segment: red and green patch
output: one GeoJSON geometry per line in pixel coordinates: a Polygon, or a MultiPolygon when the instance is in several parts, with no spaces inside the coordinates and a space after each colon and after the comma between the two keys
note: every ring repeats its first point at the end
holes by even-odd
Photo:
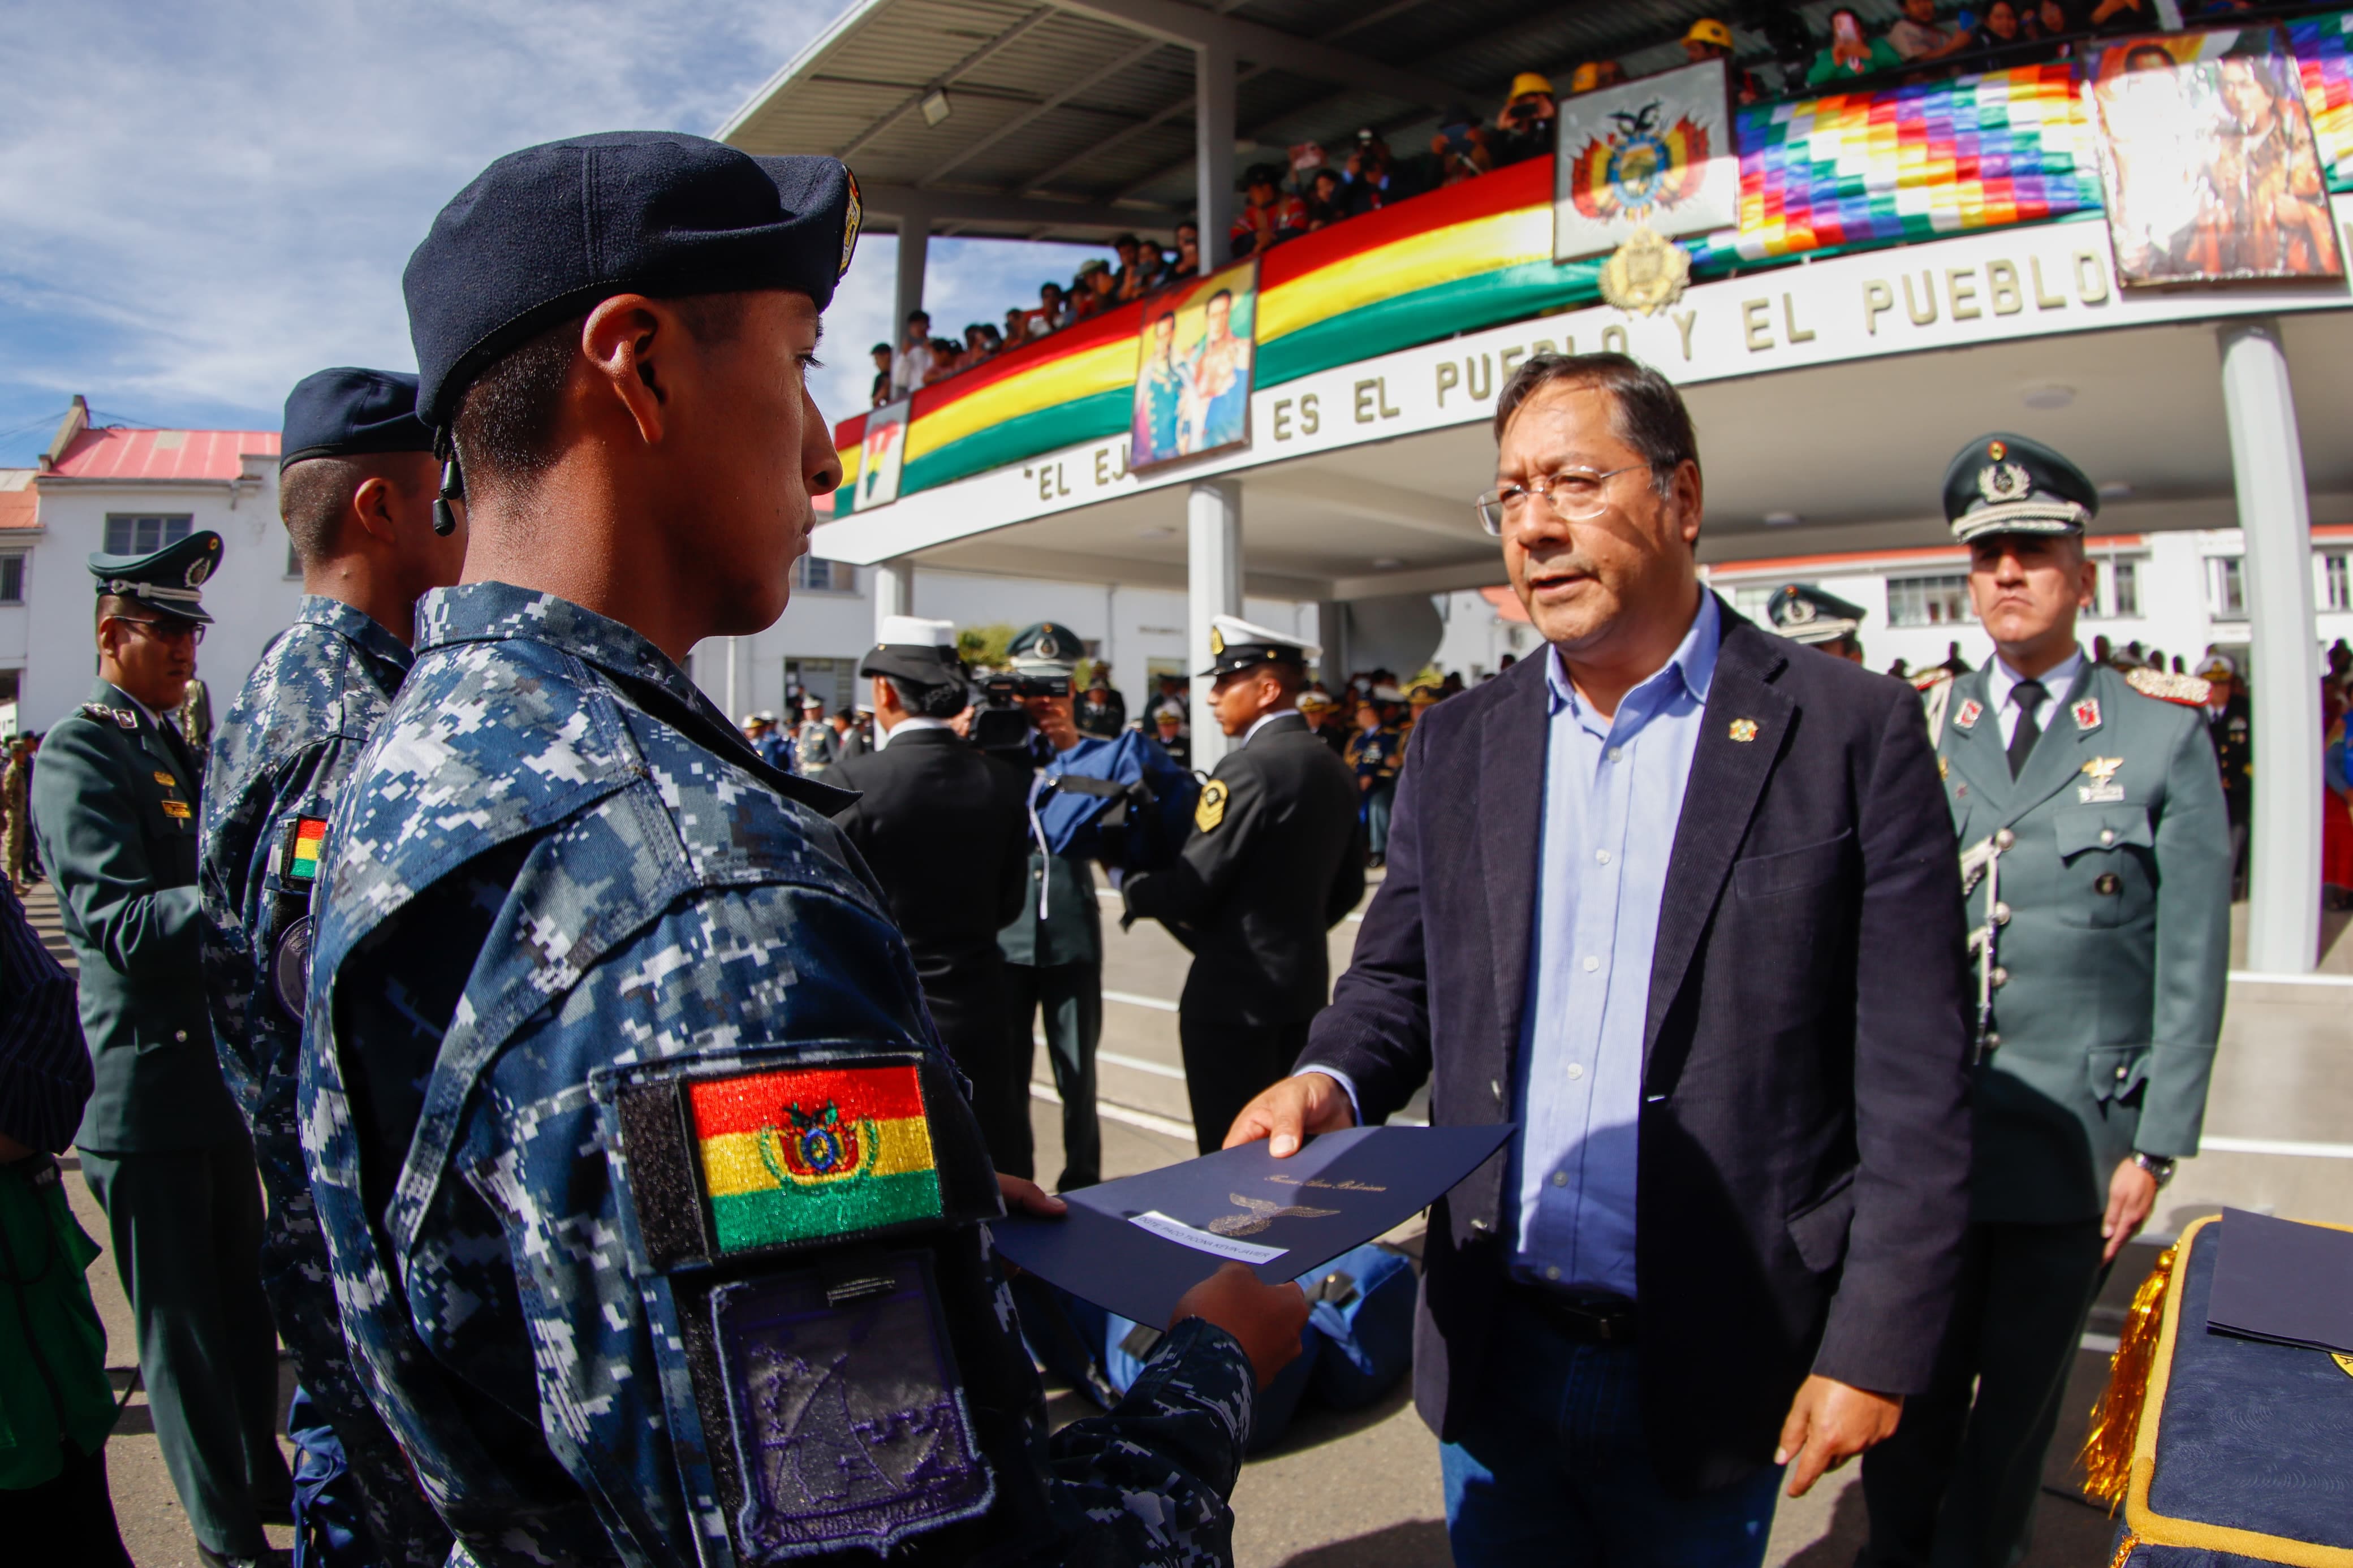
{"type": "Polygon", "coordinates": [[[916,1066],[895,1065],[864,1068],[790,1069],[691,1083],[687,1093],[718,1253],[817,1240],[940,1216],[944,1205],[916,1066]]]}

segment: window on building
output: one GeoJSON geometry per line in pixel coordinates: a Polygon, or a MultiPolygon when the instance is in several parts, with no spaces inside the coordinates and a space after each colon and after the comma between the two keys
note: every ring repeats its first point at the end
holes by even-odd
{"type": "Polygon", "coordinates": [[[1957,625],[1973,620],[1965,573],[1888,579],[1889,623],[1894,626],[1930,626],[1957,625]]]}
{"type": "MultiPolygon", "coordinates": [[[[2353,611],[2353,556],[2340,552],[2321,555],[2320,603],[2324,611],[2353,611]]],[[[0,587],[5,587],[5,576],[0,574],[0,587]]]]}
{"type": "Polygon", "coordinates": [[[25,601],[25,584],[26,556],[20,552],[0,554],[0,605],[22,605],[25,601]]]}
{"type": "Polygon", "coordinates": [[[193,529],[191,516],[145,516],[109,515],[105,526],[105,551],[114,554],[147,554],[186,538],[193,529]]]}
{"type": "Polygon", "coordinates": [[[1778,585],[1770,584],[1735,585],[1730,595],[1734,608],[1743,616],[1760,625],[1769,625],[1769,602],[1778,585]]]}
{"type": "Polygon", "coordinates": [[[2086,618],[2098,619],[2137,619],[2140,613],[2138,600],[2138,568],[2141,563],[2137,557],[2094,557],[2095,582],[2093,603],[2086,618]]]}
{"type": "Polygon", "coordinates": [[[855,591],[855,567],[849,563],[835,562],[811,556],[805,556],[796,564],[795,587],[807,591],[847,593],[855,591]]]}
{"type": "Polygon", "coordinates": [[[2209,613],[2213,619],[2223,621],[2244,621],[2247,617],[2242,557],[2211,557],[2207,560],[2209,613]]]}
{"type": "Polygon", "coordinates": [[[827,658],[787,658],[785,661],[785,683],[789,721],[797,723],[800,721],[799,705],[804,695],[814,695],[822,702],[828,714],[855,700],[857,686],[856,660],[827,658]]]}

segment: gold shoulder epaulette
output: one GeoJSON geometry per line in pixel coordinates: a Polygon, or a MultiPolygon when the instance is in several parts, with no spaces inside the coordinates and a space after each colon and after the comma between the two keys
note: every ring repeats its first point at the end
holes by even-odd
{"type": "Polygon", "coordinates": [[[2133,689],[2145,696],[2186,706],[2200,707],[2206,704],[2211,695],[2211,683],[2202,678],[2145,668],[2135,668],[2126,672],[2126,680],[2133,689]]]}

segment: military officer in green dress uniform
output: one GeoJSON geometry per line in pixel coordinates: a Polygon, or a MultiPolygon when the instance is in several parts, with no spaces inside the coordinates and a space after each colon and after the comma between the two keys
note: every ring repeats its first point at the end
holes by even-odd
{"type": "Polygon", "coordinates": [[[2009,1568],[2024,1555],[2063,1389],[2089,1307],[2117,1253],[2147,1220],[2177,1160],[2196,1153],[2221,1011],[2227,966],[2230,859],[2227,819],[2196,678],[2094,664],[2075,642],[2075,619],[2094,589],[2083,534],[2098,504],[2095,488],[2066,458],[2031,440],[2000,433],[1969,443],[1947,469],[1944,503],[1956,537],[1969,549],[1971,602],[1997,652],[1984,669],[1926,681],[1924,693],[1962,858],[1977,969],[1976,1159],[1962,1287],[1931,1392],[1908,1400],[1898,1433],[1862,1461],[1872,1528],[1862,1563],[2009,1568]]]}
{"type": "Polygon", "coordinates": [[[262,1209],[252,1147],[216,1057],[200,963],[196,764],[171,716],[189,686],[207,616],[199,591],[223,552],[219,535],[201,531],[147,556],[92,555],[100,674],[89,700],[49,731],[31,795],[42,858],[56,881],[65,930],[79,962],[79,1015],[97,1083],[76,1135],[85,1179],[106,1213],[117,1268],[135,1318],[140,1363],[165,1464],[206,1563],[265,1559],[264,1521],[290,1519],[291,1477],[276,1444],[277,1373],[273,1323],[259,1281],[262,1209]]]}
{"type": "Polygon", "coordinates": [[[1124,922],[1156,917],[1194,955],[1179,1005],[1180,1043],[1198,1146],[1204,1154],[1220,1148],[1234,1120],[1252,1099],[1288,1073],[1306,1042],[1309,1023],[1330,999],[1327,933],[1363,894],[1365,848],[1352,771],[1315,736],[1296,709],[1308,659],[1321,652],[1300,639],[1223,615],[1211,626],[1212,711],[1235,745],[1220,762],[1198,802],[1192,831],[1173,867],[1125,879],[1124,922]]]}

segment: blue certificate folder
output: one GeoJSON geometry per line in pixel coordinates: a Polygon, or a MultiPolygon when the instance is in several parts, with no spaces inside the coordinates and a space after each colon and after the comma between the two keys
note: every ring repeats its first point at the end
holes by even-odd
{"type": "Polygon", "coordinates": [[[1244,1262],[1266,1283],[1288,1282],[1395,1227],[1449,1191],[1499,1151],[1514,1128],[1503,1125],[1358,1128],[1320,1135],[1287,1160],[1271,1157],[1263,1140],[1063,1195],[1071,1206],[1066,1216],[1050,1219],[1015,1214],[992,1225],[997,1249],[1005,1258],[1081,1298],[1143,1324],[1165,1325],[1184,1293],[1231,1258],[1244,1262]]]}

